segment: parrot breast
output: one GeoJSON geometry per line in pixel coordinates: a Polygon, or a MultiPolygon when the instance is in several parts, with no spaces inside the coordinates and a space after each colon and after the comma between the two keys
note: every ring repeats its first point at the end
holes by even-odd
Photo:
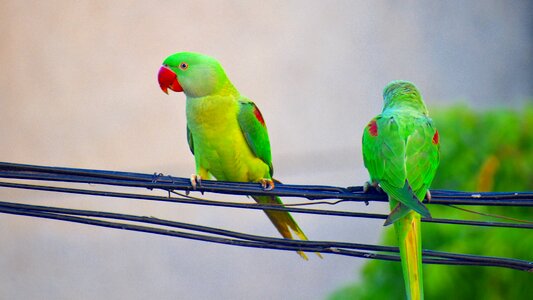
{"type": "Polygon", "coordinates": [[[237,120],[238,105],[233,97],[213,96],[198,98],[188,98],[186,103],[187,123],[193,137],[195,153],[196,166],[206,170],[219,180],[253,182],[269,177],[269,166],[254,155],[246,141],[237,120]]]}

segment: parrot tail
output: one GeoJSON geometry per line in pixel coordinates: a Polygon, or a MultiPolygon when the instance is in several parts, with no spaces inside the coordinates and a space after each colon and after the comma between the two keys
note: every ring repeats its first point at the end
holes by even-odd
{"type": "MultiPolygon", "coordinates": [[[[263,210],[282,236],[287,239],[294,239],[292,233],[293,232],[302,240],[309,240],[289,213],[285,211],[269,210],[263,210]]],[[[283,204],[280,198],[276,196],[253,196],[254,200],[258,203],[263,204],[268,204],[283,205],[283,204]]],[[[301,251],[296,251],[303,259],[308,260],[308,258],[305,253],[301,251]]],[[[322,258],[321,254],[317,252],[316,254],[321,258],[322,258]]]]}
{"type": "MultiPolygon", "coordinates": [[[[422,260],[421,238],[420,223],[420,215],[414,211],[410,211],[406,216],[394,223],[396,232],[398,239],[401,261],[407,297],[407,299],[414,300],[420,300],[424,298],[423,287],[422,260]]],[[[396,202],[391,200],[391,208],[393,207],[392,202],[396,202]]]]}

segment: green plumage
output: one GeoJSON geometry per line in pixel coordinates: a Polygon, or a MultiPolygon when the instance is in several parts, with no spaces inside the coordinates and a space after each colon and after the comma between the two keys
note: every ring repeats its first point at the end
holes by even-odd
{"type": "MultiPolygon", "coordinates": [[[[194,155],[196,166],[196,174],[205,180],[214,175],[217,180],[248,182],[257,182],[273,184],[273,166],[269,138],[266,126],[262,116],[256,105],[249,99],[241,95],[229,80],[219,62],[211,57],[197,53],[183,52],[169,56],[163,63],[164,67],[160,71],[159,79],[161,87],[165,92],[169,86],[172,90],[181,88],[186,95],[187,138],[191,151],[194,155]]],[[[284,238],[293,238],[291,230],[301,239],[306,240],[306,236],[288,212],[265,210],[267,215],[284,238]]],[[[253,196],[258,203],[271,204],[283,204],[277,196],[253,196]]],[[[307,259],[303,252],[298,252],[301,256],[307,259]]]]}
{"type": "Polygon", "coordinates": [[[412,83],[404,81],[392,81],[384,90],[384,107],[382,113],[373,119],[364,130],[363,137],[363,155],[365,165],[369,172],[372,183],[377,184],[389,195],[389,200],[392,212],[385,224],[394,223],[398,237],[400,248],[408,298],[418,299],[423,298],[421,255],[420,216],[430,217],[429,210],[420,202],[424,198],[434,177],[439,161],[439,153],[438,134],[428,114],[427,110],[418,90],[412,83]]]}
{"type": "Polygon", "coordinates": [[[273,176],[274,169],[273,169],[270,145],[268,133],[265,125],[259,110],[253,102],[248,100],[249,101],[239,101],[240,109],[237,118],[239,125],[248,145],[254,154],[269,166],[269,172],[270,176],[273,176]],[[258,114],[261,119],[258,119],[258,114]]]}

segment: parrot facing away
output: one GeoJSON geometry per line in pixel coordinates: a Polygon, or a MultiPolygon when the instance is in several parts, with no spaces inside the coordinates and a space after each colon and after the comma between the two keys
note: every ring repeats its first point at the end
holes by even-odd
{"type": "MultiPolygon", "coordinates": [[[[210,56],[189,52],[179,52],[166,58],[158,74],[159,85],[164,92],[168,94],[168,89],[177,92],[185,92],[186,98],[187,138],[189,147],[195,158],[196,173],[190,177],[193,187],[201,183],[201,179],[209,179],[212,174],[217,180],[243,182],[258,182],[266,189],[274,188],[273,168],[269,138],[264,119],[257,106],[252,101],[241,94],[230,81],[220,63],[210,56]]],[[[308,239],[289,213],[285,211],[265,210],[266,214],[284,238],[293,239],[293,232],[302,240],[308,239]]],[[[261,204],[283,204],[278,196],[253,196],[254,200],[261,204]]],[[[298,255],[307,260],[307,256],[299,250],[298,255]]]]}
{"type": "Polygon", "coordinates": [[[392,81],[383,90],[384,106],[381,114],[372,119],[364,129],[362,144],[364,163],[370,175],[370,185],[382,188],[388,195],[391,212],[384,225],[394,224],[399,246],[404,280],[406,289],[407,299],[423,299],[423,284],[420,221],[421,215],[425,217],[431,217],[429,211],[421,202],[426,196],[430,200],[429,187],[435,175],[439,162],[439,134],[428,115],[427,109],[418,89],[412,83],[405,81],[392,81]]]}

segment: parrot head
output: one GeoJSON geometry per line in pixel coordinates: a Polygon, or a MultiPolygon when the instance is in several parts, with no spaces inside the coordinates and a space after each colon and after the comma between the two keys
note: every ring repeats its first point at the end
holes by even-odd
{"type": "Polygon", "coordinates": [[[159,71],[158,76],[159,85],[163,91],[168,94],[168,89],[177,92],[184,92],[187,96],[196,97],[202,97],[217,92],[228,80],[224,71],[219,62],[215,59],[209,56],[197,53],[189,52],[180,52],[169,56],[164,61],[162,66],[159,71]]]}
{"type": "Polygon", "coordinates": [[[389,107],[407,106],[411,107],[426,113],[427,115],[427,109],[419,91],[414,84],[408,81],[396,80],[391,82],[384,88],[383,93],[384,105],[384,109],[391,108],[389,107]]]}

